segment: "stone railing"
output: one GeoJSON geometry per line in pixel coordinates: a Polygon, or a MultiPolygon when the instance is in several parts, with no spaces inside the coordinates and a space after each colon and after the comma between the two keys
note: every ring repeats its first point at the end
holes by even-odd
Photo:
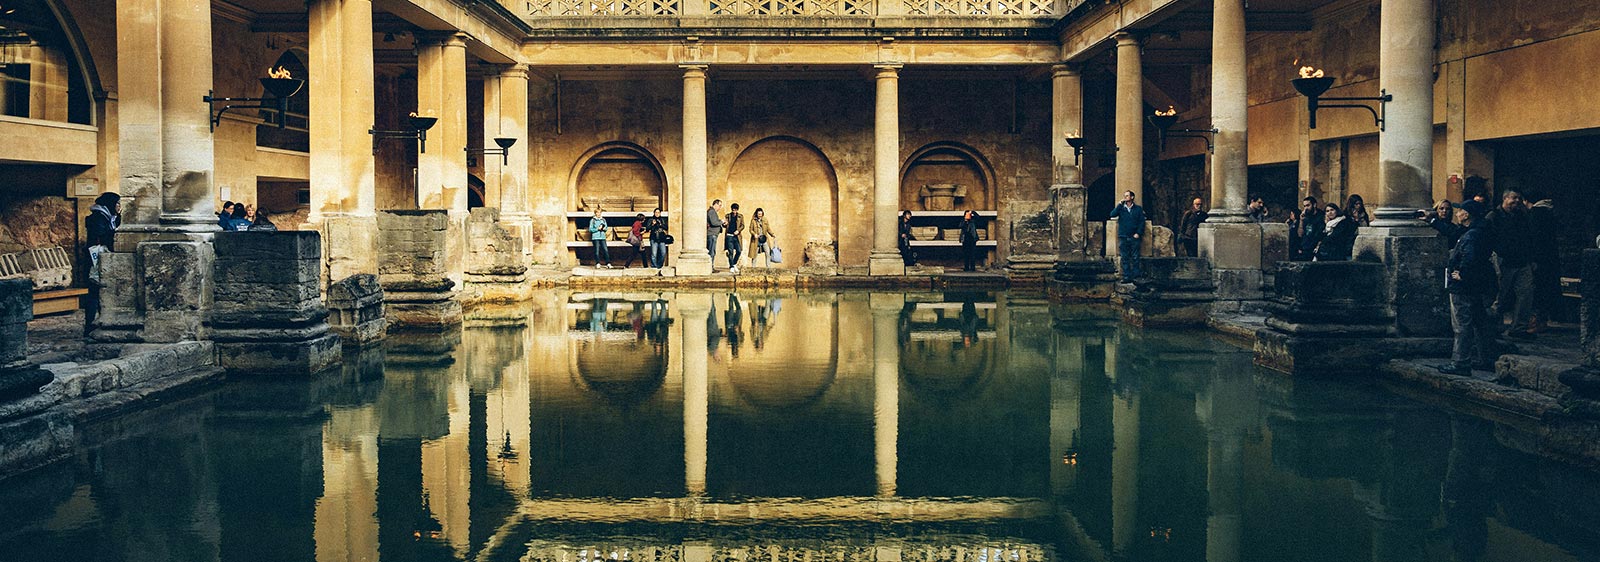
{"type": "Polygon", "coordinates": [[[912,17],[1039,18],[1058,17],[1069,12],[1085,0],[523,0],[519,2],[507,2],[509,8],[527,18],[639,16],[644,17],[674,17],[688,15],[748,17],[770,16],[775,17],[853,17],[898,16],[912,17]]]}

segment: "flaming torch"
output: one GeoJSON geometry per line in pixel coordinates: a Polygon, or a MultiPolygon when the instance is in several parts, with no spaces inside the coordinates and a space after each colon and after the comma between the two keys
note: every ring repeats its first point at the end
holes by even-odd
{"type": "Polygon", "coordinates": [[[1394,98],[1381,89],[1378,97],[1322,97],[1335,82],[1335,78],[1325,75],[1324,71],[1313,66],[1298,66],[1298,77],[1292,80],[1293,87],[1301,94],[1307,97],[1309,128],[1315,129],[1317,125],[1316,117],[1318,109],[1335,107],[1364,109],[1371,112],[1380,131],[1384,130],[1386,104],[1394,98]],[[1322,104],[1323,101],[1362,102],[1376,102],[1377,108],[1363,104],[1322,104]]]}

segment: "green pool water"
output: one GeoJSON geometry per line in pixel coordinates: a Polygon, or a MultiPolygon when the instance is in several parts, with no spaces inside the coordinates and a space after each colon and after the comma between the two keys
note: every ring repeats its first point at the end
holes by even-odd
{"type": "Polygon", "coordinates": [[[191,396],[80,428],[78,454],[48,467],[0,480],[0,561],[282,561],[521,560],[541,562],[644,562],[1491,561],[1590,560],[1600,555],[1600,481],[1594,473],[1538,457],[1536,441],[1519,430],[1408,398],[1412,392],[1371,381],[1295,379],[1253,367],[1250,352],[1198,331],[1151,331],[1122,326],[1104,310],[1006,293],[545,293],[527,305],[481,312],[460,331],[392,337],[382,349],[349,353],[341,370],[310,380],[235,376],[191,396]]]}

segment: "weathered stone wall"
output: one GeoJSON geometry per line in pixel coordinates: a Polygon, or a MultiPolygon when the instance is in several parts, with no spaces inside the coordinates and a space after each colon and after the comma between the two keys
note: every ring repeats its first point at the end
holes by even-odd
{"type": "Polygon", "coordinates": [[[34,196],[0,192],[0,253],[11,253],[29,249],[61,246],[73,254],[77,241],[77,220],[74,202],[63,197],[42,195],[34,196]]]}
{"type": "Polygon", "coordinates": [[[375,274],[358,274],[330,284],[327,294],[327,305],[331,312],[330,324],[333,331],[339,335],[343,345],[361,347],[383,340],[386,334],[387,322],[383,309],[384,294],[375,274]]]}
{"type": "Polygon", "coordinates": [[[220,364],[231,372],[246,374],[285,374],[318,372],[338,362],[340,349],[338,337],[329,333],[328,312],[321,299],[321,238],[316,231],[284,232],[220,232],[215,237],[215,278],[211,324],[220,364]]]}
{"type": "Polygon", "coordinates": [[[379,282],[385,294],[385,314],[392,328],[442,329],[461,324],[461,304],[456,299],[455,282],[449,278],[446,251],[449,218],[446,211],[439,210],[379,211],[377,218],[379,230],[379,282]]]}

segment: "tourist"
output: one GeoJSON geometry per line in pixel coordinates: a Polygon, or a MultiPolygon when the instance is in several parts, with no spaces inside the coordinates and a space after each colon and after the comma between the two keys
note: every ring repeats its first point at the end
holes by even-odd
{"type": "Polygon", "coordinates": [[[1543,330],[1554,318],[1559,309],[1561,297],[1561,271],[1558,233],[1559,225],[1553,200],[1543,199],[1530,206],[1528,212],[1533,228],[1533,249],[1532,260],[1534,264],[1532,305],[1536,313],[1535,320],[1530,326],[1529,330],[1536,333],[1543,330]]]}
{"type": "Polygon", "coordinates": [[[1290,225],[1291,245],[1291,261],[1311,261],[1314,257],[1317,244],[1322,240],[1325,220],[1324,213],[1319,210],[1317,199],[1311,196],[1307,196],[1302,199],[1297,220],[1292,220],[1290,225]]]}
{"type": "Polygon", "coordinates": [[[232,217],[222,229],[229,231],[245,231],[250,227],[251,223],[246,217],[247,208],[243,203],[238,203],[233,206],[232,217]]]}
{"type": "Polygon", "coordinates": [[[1123,201],[1114,208],[1109,218],[1118,220],[1117,231],[1118,251],[1121,263],[1121,275],[1123,283],[1130,283],[1141,274],[1140,267],[1140,247],[1145,229],[1146,218],[1142,207],[1134,202],[1134,192],[1130,190],[1124,193],[1123,201]]]}
{"type": "Polygon", "coordinates": [[[652,215],[646,222],[646,230],[649,236],[651,246],[650,267],[659,269],[665,266],[667,247],[671,242],[668,232],[668,225],[666,217],[661,216],[661,209],[658,207],[653,210],[652,215]]]}
{"type": "Polygon", "coordinates": [[[912,212],[909,210],[903,210],[900,216],[898,227],[898,246],[905,267],[911,267],[916,265],[916,256],[910,242],[915,240],[911,230],[911,224],[912,212]]]}
{"type": "Polygon", "coordinates": [[[1417,210],[1418,217],[1425,221],[1445,238],[1446,247],[1454,248],[1461,235],[1465,233],[1465,227],[1454,222],[1455,208],[1449,200],[1441,200],[1430,210],[1417,210]]]}
{"type": "Polygon", "coordinates": [[[588,230],[594,251],[596,268],[611,268],[609,252],[606,243],[606,238],[609,230],[607,221],[602,215],[602,210],[598,206],[593,210],[593,215],[588,225],[588,230]]]}
{"type": "Polygon", "coordinates": [[[1511,324],[1505,334],[1509,338],[1528,338],[1533,336],[1528,331],[1533,304],[1535,239],[1534,226],[1520,194],[1514,190],[1503,193],[1501,206],[1488,214],[1486,226],[1499,267],[1499,285],[1495,308],[1497,314],[1502,316],[1511,312],[1511,324]]]}
{"type": "Polygon", "coordinates": [[[727,297],[727,305],[723,313],[724,321],[724,336],[728,343],[730,353],[735,359],[739,355],[744,333],[742,311],[742,302],[734,293],[729,293],[727,297]]]}
{"type": "Polygon", "coordinates": [[[753,213],[750,223],[750,241],[755,253],[751,255],[752,264],[759,255],[763,261],[763,267],[770,267],[770,257],[769,253],[771,243],[776,236],[765,218],[764,209],[758,207],[753,213]]]}
{"type": "Polygon", "coordinates": [[[244,218],[249,221],[253,224],[256,220],[257,212],[256,208],[253,204],[245,205],[245,214],[244,218]]]}
{"type": "Polygon", "coordinates": [[[714,263],[717,245],[716,242],[721,235],[725,225],[721,214],[722,204],[721,199],[714,199],[707,211],[706,249],[710,260],[714,263]]]}
{"type": "Polygon", "coordinates": [[[1488,202],[1489,194],[1486,180],[1478,176],[1470,176],[1465,180],[1463,190],[1463,201],[1460,208],[1473,215],[1477,219],[1483,219],[1491,209],[1488,202]]]}
{"type": "Polygon", "coordinates": [[[254,232],[276,232],[278,230],[275,224],[271,222],[269,215],[265,210],[255,212],[254,217],[246,230],[254,232]]]}
{"type": "Polygon", "coordinates": [[[964,212],[959,231],[959,241],[961,245],[964,264],[964,271],[970,272],[975,271],[975,267],[978,260],[977,242],[979,237],[977,230],[978,217],[976,211],[968,209],[964,212]]]}
{"type": "Polygon", "coordinates": [[[1354,227],[1367,227],[1371,226],[1371,216],[1368,212],[1364,204],[1364,199],[1358,194],[1352,194],[1346,199],[1345,211],[1346,215],[1355,221],[1354,227]]]}
{"type": "Polygon", "coordinates": [[[628,261],[624,264],[623,269],[628,269],[636,258],[640,261],[642,266],[649,266],[648,259],[643,253],[642,248],[643,242],[645,217],[642,213],[638,213],[631,227],[626,243],[633,247],[633,253],[629,257],[628,261]]]}
{"type": "Polygon", "coordinates": [[[230,226],[232,219],[234,209],[236,205],[233,201],[225,201],[220,212],[217,213],[218,220],[217,225],[223,230],[231,230],[230,226]]]}
{"type": "Polygon", "coordinates": [[[1268,218],[1267,208],[1263,198],[1258,195],[1249,196],[1249,200],[1247,208],[1248,212],[1247,216],[1250,221],[1258,223],[1262,223],[1267,222],[1268,218]]]}
{"type": "Polygon", "coordinates": [[[1198,230],[1201,224],[1207,220],[1209,215],[1203,208],[1203,200],[1197,197],[1192,200],[1190,209],[1185,212],[1180,221],[1178,240],[1183,252],[1189,257],[1198,257],[1198,230]]]}
{"type": "Polygon", "coordinates": [[[739,212],[740,206],[736,202],[730,205],[730,210],[725,219],[726,234],[724,244],[730,267],[730,273],[738,274],[739,270],[738,266],[742,253],[742,243],[740,239],[745,226],[744,218],[739,212]]]}
{"type": "Polygon", "coordinates": [[[1325,206],[1324,218],[1325,222],[1324,230],[1316,245],[1314,257],[1315,261],[1347,261],[1351,259],[1358,228],[1356,220],[1346,213],[1342,213],[1338,205],[1330,203],[1325,206]]]}
{"type": "Polygon", "coordinates": [[[1463,231],[1450,253],[1447,271],[1446,287],[1449,293],[1451,318],[1455,333],[1451,367],[1441,370],[1450,374],[1469,375],[1474,368],[1493,370],[1492,349],[1494,338],[1488,310],[1489,301],[1496,293],[1495,271],[1491,262],[1488,235],[1482,219],[1477,219],[1465,210],[1457,210],[1454,214],[1457,222],[1463,231]]]}
{"type": "Polygon", "coordinates": [[[100,300],[102,255],[113,250],[115,233],[120,224],[120,194],[113,192],[104,192],[96,198],[85,221],[87,233],[86,243],[89,260],[89,282],[84,304],[85,316],[83,334],[87,337],[92,330],[100,308],[100,300]]]}

